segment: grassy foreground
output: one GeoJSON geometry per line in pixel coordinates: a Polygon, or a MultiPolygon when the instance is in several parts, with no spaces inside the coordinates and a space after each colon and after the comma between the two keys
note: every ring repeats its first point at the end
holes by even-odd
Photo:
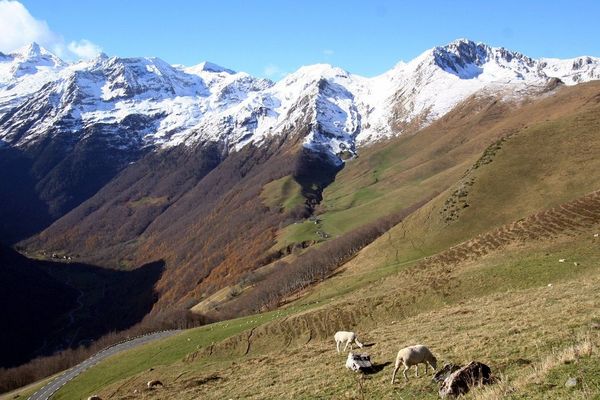
{"type": "Polygon", "coordinates": [[[76,378],[60,390],[53,398],[58,399],[78,399],[84,396],[89,396],[110,383],[127,378],[159,366],[170,366],[180,361],[187,355],[212,344],[241,333],[256,326],[282,318],[292,313],[306,309],[310,306],[295,306],[281,311],[265,313],[260,315],[235,319],[198,328],[187,330],[183,333],[166,339],[161,340],[121,353],[109,358],[76,378]]]}
{"type": "Polygon", "coordinates": [[[426,343],[442,361],[465,362],[475,359],[489,364],[502,381],[491,388],[474,392],[470,398],[593,398],[600,395],[600,330],[594,328],[600,320],[600,245],[589,231],[575,236],[564,236],[540,243],[526,243],[491,253],[477,260],[455,265],[443,292],[432,286],[418,290],[406,283],[407,273],[418,284],[429,279],[434,270],[420,269],[416,263],[373,283],[368,282],[348,293],[339,285],[338,301],[316,303],[314,298],[306,305],[204,327],[113,357],[77,378],[58,393],[56,399],[76,399],[97,392],[104,398],[122,399],[137,398],[145,399],[302,398],[437,398],[437,387],[426,377],[417,378],[391,386],[389,382],[396,350],[413,343],[426,343]],[[362,379],[344,367],[345,356],[337,354],[330,335],[340,323],[355,327],[364,342],[373,345],[365,349],[381,370],[362,379]],[[150,391],[143,388],[146,381],[159,378],[166,387],[150,391]],[[578,385],[573,389],[563,386],[569,377],[578,377],[578,385]],[[570,263],[558,263],[559,258],[566,258],[570,263]]]}

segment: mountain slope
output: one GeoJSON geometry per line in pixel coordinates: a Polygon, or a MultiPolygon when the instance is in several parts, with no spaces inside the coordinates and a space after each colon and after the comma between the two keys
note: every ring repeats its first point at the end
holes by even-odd
{"type": "Polygon", "coordinates": [[[553,207],[595,191],[600,187],[599,166],[595,156],[600,150],[597,134],[600,128],[598,116],[600,86],[596,82],[560,90],[554,95],[533,103],[505,116],[502,122],[516,125],[520,129],[504,131],[505,136],[487,148],[457,175],[452,185],[429,203],[393,228],[346,265],[349,275],[347,281],[353,285],[360,284],[351,273],[360,273],[366,279],[380,268],[391,270],[411,264],[414,260],[429,257],[441,251],[512,222],[520,220],[540,210],[553,207]]]}
{"type": "Polygon", "coordinates": [[[345,267],[361,275],[358,280],[351,274],[339,282],[347,290],[361,284],[362,280],[371,281],[392,270],[395,265],[405,265],[480,234],[492,228],[526,216],[540,208],[547,208],[597,189],[597,164],[591,155],[596,151],[598,83],[593,82],[571,88],[562,88],[540,100],[519,106],[490,99],[465,102],[446,116],[414,135],[409,135],[365,149],[359,158],[346,163],[345,167],[336,177],[336,181],[325,189],[317,218],[288,226],[279,232],[275,249],[286,249],[292,244],[321,242],[324,235],[343,238],[345,234],[380,218],[390,219],[392,215],[421,201],[435,198],[368,247],[372,252],[364,251],[345,267]],[[510,146],[512,140],[518,141],[518,151],[509,151],[516,158],[507,163],[494,164],[496,156],[510,146]],[[482,171],[487,173],[483,187],[478,184],[482,171]],[[542,164],[537,161],[557,154],[562,156],[546,159],[542,164]],[[477,191],[480,187],[486,188],[482,194],[477,191]],[[473,208],[476,201],[480,208],[473,208]]]}
{"type": "Polygon", "coordinates": [[[217,150],[202,146],[194,150],[187,148],[174,148],[151,154],[139,162],[129,167],[95,195],[27,243],[29,248],[73,255],[90,262],[115,268],[130,268],[159,259],[164,259],[169,267],[157,285],[162,297],[159,305],[187,304],[191,298],[197,298],[226,284],[235,283],[243,274],[260,266],[267,260],[276,228],[288,217],[277,208],[269,208],[262,205],[259,198],[261,188],[269,182],[287,175],[302,176],[304,168],[308,170],[305,186],[319,185],[323,171],[336,171],[327,158],[310,151],[303,151],[290,140],[274,141],[268,146],[248,146],[220,161],[217,150]],[[174,152],[183,152],[173,157],[174,152]]]}
{"type": "MultiPolygon", "coordinates": [[[[291,209],[283,213],[258,201],[263,187],[275,179],[293,176],[302,187],[308,213],[321,200],[321,191],[343,165],[342,159],[355,156],[359,145],[393,134],[404,134],[388,156],[407,159],[386,171],[377,171],[371,178],[382,183],[366,184],[360,198],[350,204],[354,211],[344,211],[346,198],[323,203],[333,211],[322,216],[324,232],[335,235],[392,212],[409,207],[447,187],[479,152],[522,122],[504,126],[505,111],[532,97],[545,96],[557,86],[540,62],[512,52],[462,40],[426,52],[408,64],[402,64],[380,77],[365,79],[326,65],[305,67],[275,84],[208,64],[186,69],[171,67],[156,59],[122,59],[101,57],[85,66],[71,66],[64,79],[51,84],[36,96],[54,96],[59,86],[66,106],[55,116],[67,126],[84,125],[83,140],[75,136],[73,149],[35,188],[50,186],[54,189],[42,191],[41,200],[51,204],[48,221],[74,209],[44,232],[25,243],[32,250],[74,255],[94,264],[129,269],[164,258],[168,269],[161,280],[159,306],[191,304],[281,256],[280,249],[290,243],[284,239],[272,249],[278,228],[301,229],[308,223],[291,225],[291,209]],[[84,151],[97,140],[97,154],[110,154],[120,161],[97,159],[97,164],[84,167],[69,161],[72,156],[83,163],[92,157],[84,151]],[[52,176],[65,176],[64,167],[78,172],[70,183],[75,189],[65,187],[52,176]],[[447,121],[440,117],[457,104],[461,104],[447,121]],[[196,106],[184,109],[174,105],[193,100],[196,106]],[[433,123],[431,127],[413,137],[408,134],[433,123]],[[300,174],[297,163],[309,165],[307,173],[300,174]],[[402,185],[412,181],[414,191],[402,190],[402,185]],[[402,203],[393,200],[398,193],[405,197],[402,203]],[[438,94],[436,90],[442,83],[448,89],[438,94]],[[170,114],[160,109],[168,103],[170,114]],[[158,99],[157,108],[147,106],[158,99]],[[71,193],[70,202],[60,200],[71,193]],[[384,188],[391,183],[393,192],[384,188]]],[[[14,130],[4,136],[29,153],[41,139],[56,144],[58,139],[31,134],[45,125],[61,126],[56,119],[49,123],[45,115],[18,140],[14,130]]],[[[572,67],[582,80],[595,78],[594,62],[572,67]]],[[[38,102],[30,99],[5,122],[12,127],[19,113],[38,102]]],[[[349,162],[369,167],[360,159],[349,162]]],[[[365,155],[374,154],[378,151],[366,148],[365,155]]]]}
{"type": "MultiPolygon", "coordinates": [[[[543,99],[506,112],[500,120],[518,127],[471,159],[471,163],[447,190],[359,253],[334,276],[304,293],[297,301],[274,312],[204,327],[101,365],[73,381],[57,396],[66,400],[94,391],[124,399],[150,379],[163,379],[166,388],[152,393],[155,398],[220,398],[225,395],[292,398],[322,396],[332,397],[417,398],[437,398],[436,387],[427,379],[412,379],[405,385],[390,386],[391,364],[398,349],[416,342],[428,344],[441,361],[466,362],[475,359],[488,363],[503,380],[489,390],[501,398],[556,398],[597,396],[600,379],[597,354],[598,290],[600,252],[595,234],[600,229],[599,170],[597,166],[600,95],[598,82],[560,90],[543,99]],[[337,355],[330,336],[338,329],[353,329],[369,344],[368,351],[379,368],[358,385],[354,374],[344,368],[345,356],[337,355]],[[572,389],[564,388],[565,379],[576,374],[582,385],[572,389]],[[458,213],[450,212],[448,198],[460,205],[458,213]],[[171,349],[177,352],[179,358],[160,357],[171,349]],[[315,361],[327,367],[315,370],[315,361]]],[[[352,170],[352,162],[338,177],[352,170]]],[[[442,121],[427,129],[444,126],[442,121]]]]}
{"type": "Polygon", "coordinates": [[[329,155],[333,164],[356,155],[358,146],[404,133],[409,133],[429,124],[475,93],[511,98],[534,96],[563,79],[567,85],[599,78],[598,59],[586,57],[569,60],[533,60],[521,54],[463,39],[427,51],[407,64],[401,63],[386,73],[373,78],[364,78],[327,65],[306,66],[275,83],[207,63],[192,67],[172,66],[157,58],[121,58],[102,55],[91,61],[67,64],[35,44],[0,58],[0,150],[4,155],[2,168],[11,176],[17,176],[18,185],[11,184],[0,195],[12,190],[17,201],[0,208],[4,228],[0,235],[4,242],[13,243],[42,229],[93,195],[132,162],[136,162],[150,152],[181,145],[188,147],[216,144],[222,151],[221,158],[249,144],[260,146],[304,124],[310,128],[304,134],[304,147],[329,155]],[[26,225],[13,216],[25,213],[31,216],[26,225]]]}

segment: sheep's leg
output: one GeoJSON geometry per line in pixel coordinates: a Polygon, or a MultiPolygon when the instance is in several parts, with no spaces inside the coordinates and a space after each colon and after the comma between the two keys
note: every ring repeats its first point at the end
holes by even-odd
{"type": "Polygon", "coordinates": [[[427,362],[426,361],[425,366],[426,371],[425,369],[425,375],[429,374],[428,373],[428,366],[429,366],[427,362]]]}
{"type": "Polygon", "coordinates": [[[405,380],[408,380],[408,377],[406,371],[409,370],[409,366],[405,365],[403,372],[403,374],[405,378],[405,380]]]}
{"type": "Polygon", "coordinates": [[[340,353],[340,349],[339,347],[340,341],[337,341],[336,339],[336,348],[338,353],[340,353]]]}
{"type": "Polygon", "coordinates": [[[415,377],[418,377],[418,364],[416,364],[415,367],[415,377]]]}
{"type": "Polygon", "coordinates": [[[345,352],[348,346],[349,342],[347,340],[343,350],[345,352]]]}
{"type": "Polygon", "coordinates": [[[396,374],[399,368],[399,366],[397,363],[394,369],[391,383],[394,384],[395,380],[396,374]]]}

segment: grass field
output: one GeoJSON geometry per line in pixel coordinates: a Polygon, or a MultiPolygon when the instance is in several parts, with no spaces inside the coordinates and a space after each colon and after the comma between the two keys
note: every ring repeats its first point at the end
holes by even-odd
{"type": "MultiPolygon", "coordinates": [[[[475,359],[488,363],[503,380],[494,390],[511,391],[514,398],[564,398],[572,395],[587,398],[600,395],[599,332],[591,327],[600,317],[600,260],[596,243],[588,242],[575,249],[571,240],[549,243],[537,253],[525,248],[514,249],[506,260],[506,251],[484,257],[480,263],[468,262],[460,266],[452,280],[460,282],[442,293],[432,286],[421,292],[398,290],[394,284],[402,281],[401,275],[388,277],[391,282],[369,298],[362,297],[374,286],[355,291],[330,305],[294,312],[274,323],[267,323],[253,330],[252,350],[244,354],[251,333],[245,331],[240,338],[231,337],[224,343],[184,358],[185,351],[193,352],[193,345],[186,345],[186,336],[177,337],[148,349],[119,358],[131,363],[139,360],[141,366],[133,375],[131,365],[127,363],[128,379],[117,381],[100,392],[110,398],[128,398],[137,388],[140,398],[360,398],[362,389],[366,398],[437,398],[435,385],[425,378],[411,379],[407,384],[400,380],[393,388],[389,382],[395,352],[404,345],[425,342],[443,361],[464,362],[475,359]],[[365,378],[360,389],[356,375],[343,368],[345,357],[336,353],[333,341],[325,333],[327,326],[354,319],[363,342],[374,345],[365,349],[382,370],[365,378]],[[555,256],[568,257],[577,252],[583,268],[573,274],[573,267],[558,262],[555,256]],[[142,390],[145,381],[157,378],[165,382],[165,388],[153,391],[142,390]],[[297,338],[287,329],[287,325],[303,327],[306,322],[313,329],[312,336],[301,328],[297,338]],[[571,376],[579,377],[580,386],[571,391],[565,391],[564,382],[571,376]],[[562,358],[574,344],[587,349],[569,357],[562,358]],[[168,348],[173,357],[156,356],[168,348]]],[[[189,338],[198,345],[207,345],[215,336],[201,336],[198,329],[189,338]]],[[[237,327],[221,327],[218,338],[223,339],[225,332],[234,333],[244,322],[237,327]]],[[[98,370],[88,378],[105,379],[101,384],[109,383],[98,370]]],[[[78,398],[65,392],[60,398],[78,398]]],[[[430,271],[423,271],[421,278],[426,279],[430,271]]],[[[73,392],[82,388],[71,384],[73,392]]],[[[120,366],[114,362],[107,369],[120,366]]]]}
{"type": "Polygon", "coordinates": [[[301,187],[290,175],[271,182],[264,186],[261,196],[264,203],[270,207],[282,208],[283,210],[288,211],[299,205],[303,204],[305,200],[301,192],[301,187]]]}
{"type": "MultiPolygon", "coordinates": [[[[415,343],[427,344],[441,361],[465,362],[476,360],[488,363],[501,382],[491,387],[475,391],[466,398],[489,399],[600,398],[600,239],[593,235],[600,232],[600,109],[599,84],[563,89],[559,94],[524,106],[522,112],[509,115],[503,105],[492,102],[467,105],[416,135],[365,150],[358,159],[348,163],[325,193],[320,223],[306,222],[282,231],[279,245],[309,238],[317,228],[334,236],[395,210],[404,208],[427,195],[439,195],[358,253],[333,276],[310,289],[286,307],[276,311],[207,326],[111,358],[78,377],[58,393],[57,399],[78,399],[93,393],[112,399],[180,399],[277,398],[288,399],[437,398],[437,387],[425,377],[389,383],[397,349],[415,343]],[[379,371],[361,378],[344,367],[345,356],[336,354],[332,334],[339,329],[356,329],[379,371]],[[160,379],[166,387],[147,391],[143,384],[151,379],[160,379]],[[579,380],[574,388],[565,387],[565,381],[572,376],[579,380]]],[[[263,191],[263,202],[281,206],[297,195],[286,177],[263,191]]]]}
{"type": "Polygon", "coordinates": [[[600,244],[593,234],[600,226],[592,225],[573,232],[559,233],[550,239],[516,240],[478,258],[449,263],[418,261],[394,268],[383,266],[379,274],[365,274],[366,280],[359,280],[359,271],[350,269],[318,286],[290,308],[189,331],[182,335],[115,357],[79,377],[60,392],[59,399],[75,399],[82,393],[100,392],[110,398],[129,398],[136,389],[140,398],[290,398],[360,398],[360,390],[366,392],[366,398],[436,398],[435,386],[422,378],[392,388],[389,383],[394,352],[404,345],[419,342],[426,343],[446,360],[465,362],[473,358],[489,363],[503,378],[503,390],[517,391],[520,396],[545,398],[562,395],[561,386],[554,383],[573,374],[573,366],[584,365],[584,373],[577,369],[582,385],[572,393],[583,398],[591,393],[599,395],[600,373],[595,349],[573,360],[570,369],[559,363],[549,369],[546,360],[576,344],[586,342],[591,349],[598,347],[598,333],[589,327],[600,315],[600,244]],[[335,353],[330,334],[341,326],[358,328],[363,341],[376,344],[367,349],[383,370],[365,379],[361,390],[354,375],[344,369],[342,357],[335,353]],[[144,381],[160,378],[167,386],[157,391],[143,391],[144,381]],[[311,368],[313,359],[322,367],[311,368]],[[348,291],[347,284],[359,281],[348,291]],[[541,380],[545,387],[531,383],[541,380]]]}
{"type": "Polygon", "coordinates": [[[92,394],[110,383],[139,374],[152,368],[159,368],[176,364],[189,354],[200,349],[208,347],[213,343],[219,342],[259,325],[283,318],[288,314],[301,311],[309,306],[296,306],[285,310],[231,320],[194,329],[188,330],[181,334],[127,351],[109,358],[73,380],[57,393],[53,398],[58,399],[78,399],[92,394]]]}

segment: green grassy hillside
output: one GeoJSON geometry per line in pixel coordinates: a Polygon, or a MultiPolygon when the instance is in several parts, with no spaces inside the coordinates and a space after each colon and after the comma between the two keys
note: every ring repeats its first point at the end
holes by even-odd
{"type": "MultiPolygon", "coordinates": [[[[364,150],[359,159],[350,162],[325,192],[322,230],[335,234],[433,193],[440,194],[367,247],[330,278],[296,297],[295,301],[277,311],[211,325],[113,357],[81,375],[58,392],[56,399],[78,399],[93,393],[112,399],[281,398],[290,399],[437,398],[437,387],[426,377],[389,384],[396,351],[407,345],[421,343],[429,346],[441,361],[467,362],[475,359],[489,364],[500,382],[489,389],[475,391],[466,397],[484,399],[507,398],[600,398],[600,236],[600,159],[600,85],[596,83],[567,88],[511,111],[500,103],[472,100],[462,108],[418,134],[364,150]],[[344,368],[345,356],[336,353],[332,335],[337,329],[356,329],[380,371],[362,378],[344,368]],[[166,387],[147,391],[143,384],[151,379],[160,379],[166,387]],[[576,388],[565,388],[564,383],[570,376],[579,379],[576,388]]],[[[284,181],[271,186],[274,202],[286,201],[292,192],[282,190],[284,181]]]]}
{"type": "Polygon", "coordinates": [[[304,203],[304,198],[301,192],[302,188],[291,176],[287,176],[273,181],[264,186],[263,192],[261,194],[263,202],[270,207],[281,207],[286,211],[290,211],[295,207],[304,203]]]}
{"type": "Polygon", "coordinates": [[[426,343],[442,361],[465,362],[475,359],[488,363],[503,380],[494,390],[515,391],[515,398],[559,398],[575,394],[580,398],[600,394],[599,332],[592,327],[600,318],[600,257],[597,240],[589,233],[600,229],[596,224],[575,234],[560,234],[553,239],[525,241],[488,254],[482,258],[455,264],[448,276],[437,272],[438,267],[414,268],[354,291],[333,301],[289,309],[206,327],[113,358],[79,377],[60,392],[59,399],[75,399],[83,393],[99,392],[108,398],[129,398],[137,388],[142,398],[361,398],[356,376],[344,368],[345,357],[336,353],[331,334],[341,327],[357,329],[363,342],[374,345],[365,349],[382,369],[362,382],[366,398],[437,398],[435,387],[427,378],[411,379],[407,385],[401,381],[392,388],[389,382],[395,352],[404,345],[426,343]],[[567,378],[576,375],[582,385],[573,392],[565,392],[563,385],[567,378]],[[166,385],[164,389],[144,391],[144,383],[151,379],[161,379],[166,385]],[[576,355],[571,346],[582,346],[576,355]],[[566,258],[569,263],[559,263],[558,258],[566,258]]]}
{"type": "MultiPolygon", "coordinates": [[[[539,171],[528,175],[529,179],[536,180],[540,173],[544,175],[546,166],[536,162],[541,158],[535,154],[542,151],[556,155],[546,161],[549,168],[567,171],[575,169],[571,162],[592,162],[588,167],[592,169],[594,148],[584,149],[589,136],[594,143],[598,122],[594,114],[598,111],[596,95],[598,88],[597,82],[570,88],[564,88],[540,101],[519,105],[503,102],[495,98],[473,97],[439,120],[416,134],[403,136],[362,149],[357,159],[349,160],[334,182],[325,189],[322,202],[318,211],[319,225],[311,221],[290,225],[279,232],[277,246],[284,247],[295,242],[323,240],[316,231],[327,233],[329,237],[334,237],[376,219],[401,210],[421,200],[444,191],[461,179],[467,170],[480,160],[479,165],[484,166],[493,159],[496,152],[507,143],[503,138],[511,137],[526,131],[521,143],[513,144],[523,150],[505,161],[516,163],[510,173],[520,173],[519,169],[534,165],[539,171]],[[574,143],[580,136],[564,131],[572,129],[587,133],[582,142],[574,143]],[[531,154],[530,159],[523,163],[521,158],[531,154]],[[537,142],[544,147],[537,148],[537,142]]],[[[527,190],[529,182],[516,180],[510,190],[527,190]]],[[[536,187],[541,197],[546,189],[553,193],[554,187],[536,187]]],[[[284,197],[280,202],[281,206],[288,199],[284,197]]],[[[497,202],[506,201],[506,195],[497,202]]],[[[570,190],[560,186],[557,190],[570,190]]],[[[486,228],[488,220],[481,223],[486,228]]],[[[563,179],[567,185],[571,179],[563,179]]],[[[490,204],[490,208],[496,208],[496,204],[490,204]]],[[[578,181],[570,184],[577,187],[578,181]]]]}
{"type": "Polygon", "coordinates": [[[582,88],[568,88],[559,94],[526,107],[521,111],[534,115],[539,111],[545,117],[542,122],[530,124],[489,147],[463,174],[461,178],[427,205],[391,230],[389,234],[372,245],[351,263],[350,268],[358,264],[363,271],[369,264],[377,267],[394,263],[402,263],[421,257],[429,256],[458,243],[502,225],[525,217],[539,210],[554,206],[579,197],[600,187],[600,130],[600,103],[594,95],[599,89],[599,85],[590,85],[582,88]],[[546,115],[554,106],[557,110],[552,118],[546,115]],[[573,102],[578,106],[573,109],[573,102]]]}

